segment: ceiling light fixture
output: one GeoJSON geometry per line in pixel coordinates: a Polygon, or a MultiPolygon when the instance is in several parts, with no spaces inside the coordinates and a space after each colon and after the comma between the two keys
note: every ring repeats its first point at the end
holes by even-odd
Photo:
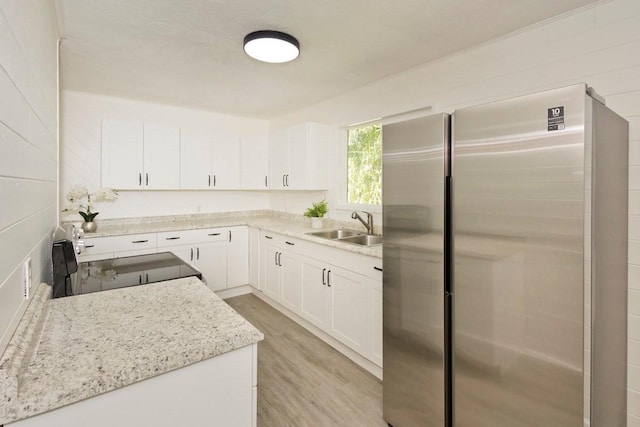
{"type": "Polygon", "coordinates": [[[273,63],[282,63],[291,61],[298,57],[300,52],[300,46],[298,40],[291,35],[276,31],[264,30],[250,33],[244,37],[244,51],[253,58],[264,62],[273,63]]]}

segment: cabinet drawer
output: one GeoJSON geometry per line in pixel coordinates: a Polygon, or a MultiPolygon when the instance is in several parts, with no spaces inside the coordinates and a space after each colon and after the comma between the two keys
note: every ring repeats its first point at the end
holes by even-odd
{"type": "Polygon", "coordinates": [[[156,234],[139,234],[135,235],[131,235],[91,238],[85,238],[85,247],[82,256],[90,256],[99,254],[114,253],[126,251],[143,250],[155,249],[157,245],[156,234]]]}
{"type": "Polygon", "coordinates": [[[184,230],[180,231],[158,233],[158,247],[165,247],[203,243],[219,241],[225,241],[229,239],[228,228],[213,228],[211,229],[184,230]]]}
{"type": "Polygon", "coordinates": [[[306,242],[287,236],[267,231],[261,231],[261,235],[260,242],[272,245],[282,249],[289,249],[296,252],[303,247],[306,242]]]}

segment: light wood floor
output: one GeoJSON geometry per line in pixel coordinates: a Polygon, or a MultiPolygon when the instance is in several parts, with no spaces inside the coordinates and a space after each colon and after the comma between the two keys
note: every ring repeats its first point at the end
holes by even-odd
{"type": "Polygon", "coordinates": [[[382,385],[379,380],[306,330],[255,296],[250,294],[227,299],[227,303],[265,334],[265,339],[259,343],[258,358],[258,427],[279,427],[284,426],[307,427],[338,426],[361,427],[387,426],[382,417],[382,385]]]}

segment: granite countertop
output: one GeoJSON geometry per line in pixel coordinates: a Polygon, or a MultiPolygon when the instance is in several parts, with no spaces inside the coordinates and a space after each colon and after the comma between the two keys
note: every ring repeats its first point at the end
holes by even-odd
{"type": "Polygon", "coordinates": [[[50,286],[41,284],[0,362],[0,425],[39,414],[228,352],[258,342],[264,338],[263,334],[238,314],[196,278],[184,278],[142,286],[119,289],[58,299],[49,300],[50,286]]]}
{"type": "Polygon", "coordinates": [[[312,229],[309,220],[303,216],[272,211],[247,211],[245,212],[230,212],[210,214],[200,214],[157,217],[114,219],[100,221],[97,232],[86,234],[85,238],[112,236],[186,230],[190,229],[240,226],[244,225],[309,241],[373,257],[382,258],[382,245],[368,247],[335,241],[312,236],[306,233],[343,228],[355,229],[364,232],[364,228],[356,221],[339,221],[325,218],[325,226],[322,230],[312,229]]]}

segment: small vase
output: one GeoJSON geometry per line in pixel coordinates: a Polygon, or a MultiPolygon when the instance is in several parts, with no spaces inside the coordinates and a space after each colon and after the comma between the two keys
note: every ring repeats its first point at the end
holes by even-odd
{"type": "Polygon", "coordinates": [[[97,223],[94,221],[89,222],[83,221],[81,227],[84,232],[89,233],[95,232],[97,229],[97,223]]]}
{"type": "Polygon", "coordinates": [[[311,220],[311,228],[316,229],[321,229],[323,226],[323,218],[319,217],[312,217],[311,220]]]}

